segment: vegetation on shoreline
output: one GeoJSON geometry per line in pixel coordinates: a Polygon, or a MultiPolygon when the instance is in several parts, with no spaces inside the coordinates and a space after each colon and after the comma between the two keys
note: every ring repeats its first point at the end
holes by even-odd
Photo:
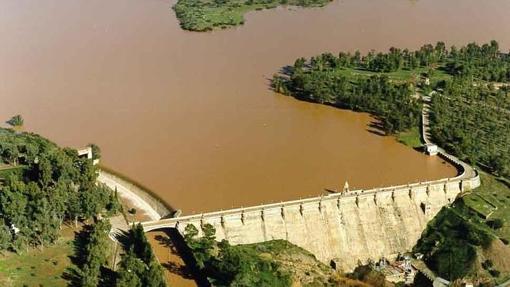
{"type": "Polygon", "coordinates": [[[76,150],[59,147],[53,143],[37,135],[29,133],[0,128],[0,161],[3,166],[0,176],[0,250],[6,250],[18,252],[25,250],[29,247],[37,247],[41,248],[56,241],[62,225],[67,222],[90,219],[100,214],[107,215],[115,214],[119,210],[120,206],[114,192],[105,186],[96,184],[96,168],[89,159],[79,157],[76,150]]]}
{"type": "Polygon", "coordinates": [[[495,40],[487,44],[479,45],[472,43],[464,47],[446,49],[445,44],[439,41],[436,45],[426,45],[415,51],[403,50],[392,47],[388,53],[379,53],[371,52],[363,56],[358,51],[353,54],[341,52],[338,57],[328,52],[307,60],[303,58],[297,59],[293,66],[285,67],[280,74],[273,76],[272,88],[277,92],[304,100],[372,114],[381,122],[381,129],[390,134],[404,134],[403,142],[415,146],[416,137],[406,138],[405,134],[417,128],[420,121],[421,95],[432,95],[431,131],[434,141],[452,153],[473,164],[480,164],[497,175],[510,176],[510,94],[510,88],[504,84],[510,82],[510,54],[499,52],[499,45],[495,40]]]}
{"type": "Polygon", "coordinates": [[[244,24],[244,14],[250,11],[275,8],[280,5],[290,5],[304,7],[320,7],[325,5],[332,0],[228,0],[178,0],[173,8],[182,28],[186,30],[195,31],[208,31],[217,28],[225,28],[229,26],[235,26],[244,24]]]}
{"type": "Polygon", "coordinates": [[[418,148],[422,146],[423,145],[421,139],[420,130],[418,127],[414,127],[410,129],[409,130],[400,132],[396,135],[399,142],[409,147],[414,148],[418,148]]]}

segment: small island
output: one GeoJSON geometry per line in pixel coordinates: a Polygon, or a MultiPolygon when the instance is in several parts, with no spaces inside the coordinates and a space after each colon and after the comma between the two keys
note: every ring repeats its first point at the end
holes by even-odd
{"type": "Polygon", "coordinates": [[[256,10],[271,9],[281,5],[289,5],[303,7],[321,7],[332,1],[330,0],[234,0],[230,1],[222,0],[179,0],[173,7],[182,28],[186,30],[195,31],[209,31],[218,28],[226,28],[230,26],[235,26],[244,24],[244,14],[250,11],[256,10]]]}

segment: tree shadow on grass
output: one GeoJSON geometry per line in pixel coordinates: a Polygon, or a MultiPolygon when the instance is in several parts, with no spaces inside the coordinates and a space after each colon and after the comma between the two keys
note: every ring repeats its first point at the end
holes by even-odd
{"type": "Polygon", "coordinates": [[[73,255],[70,255],[69,258],[73,266],[67,267],[62,276],[64,280],[68,281],[68,286],[79,286],[82,276],[81,269],[85,263],[86,251],[86,247],[91,230],[92,229],[90,225],[84,225],[80,231],[75,231],[74,234],[75,234],[73,242],[73,255]]]}
{"type": "MultiPolygon", "coordinates": [[[[68,282],[68,286],[80,286],[83,275],[81,270],[86,263],[87,252],[86,248],[92,229],[92,225],[84,225],[81,230],[75,232],[75,238],[73,241],[73,255],[69,256],[70,261],[73,265],[67,268],[62,275],[62,279],[66,280],[68,282]]],[[[109,268],[102,266],[100,269],[100,277],[99,287],[104,287],[115,286],[116,275],[114,271],[109,268]]]]}

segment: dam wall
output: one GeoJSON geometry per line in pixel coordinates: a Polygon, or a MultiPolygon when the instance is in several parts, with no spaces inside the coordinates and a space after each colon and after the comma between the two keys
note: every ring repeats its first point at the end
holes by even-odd
{"type": "Polygon", "coordinates": [[[439,211],[444,206],[454,201],[459,193],[477,187],[480,183],[478,175],[467,179],[463,173],[456,178],[367,190],[349,191],[293,201],[186,216],[142,223],[146,231],[167,228],[177,228],[182,234],[189,223],[195,225],[201,234],[203,225],[208,223],[215,227],[217,240],[227,239],[231,244],[245,244],[261,242],[276,239],[284,239],[311,252],[320,260],[327,263],[334,258],[346,272],[356,267],[359,261],[363,263],[383,257],[392,258],[400,252],[410,251],[420,237],[427,224],[439,211]]]}

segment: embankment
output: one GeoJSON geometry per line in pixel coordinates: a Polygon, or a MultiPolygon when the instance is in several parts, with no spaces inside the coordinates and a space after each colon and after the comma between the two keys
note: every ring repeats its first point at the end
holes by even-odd
{"type": "Polygon", "coordinates": [[[105,184],[112,189],[117,191],[118,196],[126,199],[133,203],[133,204],[138,211],[144,213],[153,220],[158,220],[172,214],[175,210],[147,188],[140,184],[108,168],[101,166],[100,169],[97,181],[105,184]]]}

